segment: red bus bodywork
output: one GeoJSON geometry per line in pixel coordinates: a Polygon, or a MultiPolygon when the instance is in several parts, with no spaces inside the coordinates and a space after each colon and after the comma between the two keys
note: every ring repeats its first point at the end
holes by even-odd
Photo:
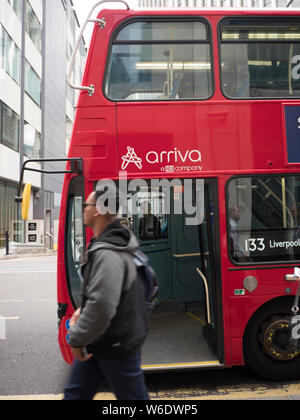
{"type": "MultiPolygon", "coordinates": [[[[284,125],[283,104],[300,104],[300,100],[267,99],[261,100],[232,100],[225,98],[220,86],[220,68],[218,30],[219,22],[226,16],[281,16],[295,16],[294,11],[204,10],[162,10],[151,11],[113,10],[103,10],[97,18],[106,18],[105,30],[94,29],[82,85],[95,85],[95,95],[89,96],[86,91],[80,94],[69,153],[69,157],[82,157],[84,162],[85,192],[86,197],[92,190],[94,181],[104,178],[117,179],[122,165],[122,156],[126,155],[128,146],[134,147],[136,154],[143,157],[151,150],[157,151],[160,160],[161,153],[166,150],[183,150],[182,154],[189,150],[200,149],[202,154],[201,171],[189,173],[177,171],[175,176],[179,178],[191,177],[218,178],[219,223],[222,287],[224,358],[224,367],[244,364],[243,347],[243,336],[250,318],[265,303],[282,296],[295,294],[297,285],[285,282],[285,275],[293,271],[294,263],[238,267],[229,259],[228,250],[225,198],[225,183],[234,175],[278,174],[299,173],[299,165],[288,165],[284,125]],[[102,91],[112,34],[120,22],[137,17],[165,16],[174,17],[189,16],[202,17],[208,21],[211,27],[214,70],[214,94],[206,101],[114,102],[106,98],[102,91]],[[243,296],[235,295],[234,290],[244,289],[243,282],[246,276],[255,276],[259,286],[251,293],[246,290],[243,296]]],[[[66,312],[62,319],[59,334],[59,343],[64,359],[71,364],[72,358],[65,339],[66,335],[65,322],[74,312],[67,287],[64,249],[66,240],[65,231],[68,184],[74,175],[67,174],[65,180],[61,205],[58,253],[58,302],[68,304],[66,312]]],[[[161,173],[161,161],[151,163],[145,162],[142,170],[131,164],[127,169],[129,178],[142,178],[147,179],[167,177],[172,178],[174,174],[161,173]]],[[[87,231],[87,243],[91,237],[91,232],[87,231]]]]}

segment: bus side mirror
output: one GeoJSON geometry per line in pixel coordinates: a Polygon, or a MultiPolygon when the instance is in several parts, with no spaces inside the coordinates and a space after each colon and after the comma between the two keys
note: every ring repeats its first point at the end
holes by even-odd
{"type": "Polygon", "coordinates": [[[31,184],[27,183],[24,188],[23,194],[22,197],[22,218],[23,220],[27,220],[28,218],[28,214],[30,201],[31,189],[31,184]]]}

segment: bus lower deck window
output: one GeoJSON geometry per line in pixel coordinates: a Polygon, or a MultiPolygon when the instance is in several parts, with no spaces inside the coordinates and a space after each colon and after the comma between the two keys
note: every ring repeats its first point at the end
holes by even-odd
{"type": "Polygon", "coordinates": [[[251,263],[300,260],[300,178],[296,176],[265,176],[263,177],[243,177],[231,179],[227,186],[227,218],[229,254],[235,263],[251,263]]]}

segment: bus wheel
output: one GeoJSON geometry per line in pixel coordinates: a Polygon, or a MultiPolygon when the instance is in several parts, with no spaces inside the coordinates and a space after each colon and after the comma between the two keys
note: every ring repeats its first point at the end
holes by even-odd
{"type": "Polygon", "coordinates": [[[256,373],[266,379],[271,380],[286,380],[300,377],[300,352],[295,349],[289,347],[289,329],[291,314],[291,309],[294,299],[290,297],[277,298],[267,303],[256,311],[249,321],[245,331],[243,343],[243,348],[245,363],[256,373]]]}

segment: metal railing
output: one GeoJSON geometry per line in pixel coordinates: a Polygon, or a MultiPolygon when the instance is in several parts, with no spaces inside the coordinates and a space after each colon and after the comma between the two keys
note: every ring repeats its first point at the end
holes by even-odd
{"type": "Polygon", "coordinates": [[[90,86],[80,86],[74,85],[71,81],[76,55],[78,51],[80,44],[82,38],[88,23],[98,23],[100,28],[105,28],[105,19],[93,19],[91,18],[94,12],[101,4],[108,3],[120,3],[126,6],[127,10],[131,9],[125,0],[101,0],[94,5],[88,15],[87,19],[82,27],[76,43],[73,52],[70,62],[70,65],[67,80],[69,85],[72,89],[79,90],[87,91],[89,96],[93,96],[95,91],[95,87],[92,83],[90,86]]]}
{"type": "Polygon", "coordinates": [[[5,231],[5,237],[0,237],[0,242],[5,242],[5,254],[8,255],[9,255],[9,232],[7,231],[5,231]]]}

